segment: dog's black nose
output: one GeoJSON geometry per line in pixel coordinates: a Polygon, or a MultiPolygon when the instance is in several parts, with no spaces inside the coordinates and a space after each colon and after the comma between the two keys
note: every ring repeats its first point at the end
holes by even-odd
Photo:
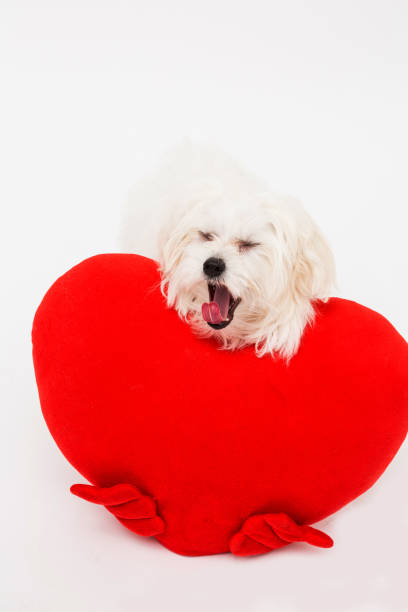
{"type": "Polygon", "coordinates": [[[203,270],[207,277],[211,278],[215,278],[221,275],[224,271],[226,267],[224,260],[219,258],[211,257],[204,262],[203,266],[203,270]]]}

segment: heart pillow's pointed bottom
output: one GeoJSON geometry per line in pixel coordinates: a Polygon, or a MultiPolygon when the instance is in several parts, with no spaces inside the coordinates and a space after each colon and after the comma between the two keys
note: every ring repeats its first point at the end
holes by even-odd
{"type": "MultiPolygon", "coordinates": [[[[333,540],[323,532],[307,525],[300,525],[285,513],[267,513],[252,516],[245,520],[241,528],[230,540],[230,552],[238,556],[252,556],[269,552],[283,547],[293,542],[305,542],[318,547],[328,548],[333,546],[333,540]]],[[[118,519],[126,527],[139,535],[146,536],[154,536],[162,534],[165,530],[165,524],[162,518],[158,515],[156,503],[150,496],[143,494],[135,485],[124,483],[108,487],[101,487],[85,484],[75,484],[70,489],[73,494],[87,501],[102,505],[118,519]]]]}
{"type": "Polygon", "coordinates": [[[305,542],[318,547],[328,548],[333,546],[333,541],[328,535],[321,531],[307,525],[299,525],[290,517],[284,513],[267,514],[260,514],[249,517],[243,524],[239,532],[234,535],[230,541],[230,549],[232,553],[238,556],[251,556],[266,553],[283,547],[292,542],[305,542]]]}

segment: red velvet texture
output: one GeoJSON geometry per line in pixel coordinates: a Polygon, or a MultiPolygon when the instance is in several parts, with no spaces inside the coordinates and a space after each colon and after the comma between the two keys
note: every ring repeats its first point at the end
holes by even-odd
{"type": "Polygon", "coordinates": [[[314,325],[306,330],[298,353],[289,364],[269,356],[257,358],[252,347],[235,352],[221,351],[213,340],[198,339],[173,310],[167,309],[159,288],[159,276],[156,263],[141,256],[112,254],[93,257],[72,268],[51,287],[37,311],[33,327],[33,357],[42,410],[51,434],[68,460],[92,485],[74,485],[72,492],[87,500],[103,505],[134,533],[155,537],[170,550],[187,555],[213,554],[229,551],[239,555],[259,554],[298,540],[327,548],[333,543],[327,535],[308,526],[336,511],[369,488],[378,479],[404,440],[408,425],[408,344],[382,315],[353,302],[333,297],[327,304],[319,304],[314,325]]]}

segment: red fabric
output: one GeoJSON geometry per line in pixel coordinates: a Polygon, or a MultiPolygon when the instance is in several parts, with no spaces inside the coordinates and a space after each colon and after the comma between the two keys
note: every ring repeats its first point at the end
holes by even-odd
{"type": "Polygon", "coordinates": [[[71,487],[71,492],[85,500],[95,503],[104,505],[121,523],[139,535],[148,536],[153,536],[161,533],[166,529],[163,520],[158,516],[156,504],[152,498],[142,494],[134,485],[128,484],[119,484],[105,488],[82,484],[76,484],[71,487]]]}
{"type": "Polygon", "coordinates": [[[159,287],[159,276],[155,262],[137,255],[113,255],[94,256],[70,270],[53,285],[38,308],[33,327],[34,362],[43,414],[54,439],[67,458],[97,490],[74,487],[75,494],[105,506],[132,531],[150,533],[171,550],[185,555],[212,554],[231,550],[237,554],[263,552],[300,539],[323,547],[331,544],[329,537],[305,526],[328,516],[370,487],[383,472],[405,438],[408,422],[408,351],[406,342],[383,316],[353,302],[335,298],[319,306],[315,325],[306,331],[298,353],[289,364],[269,357],[257,358],[252,347],[235,352],[217,350],[215,341],[198,339],[174,311],[166,308],[159,287]]]}
{"type": "Polygon", "coordinates": [[[306,542],[315,546],[326,548],[333,547],[333,540],[327,535],[321,531],[306,525],[299,525],[284,513],[278,514],[265,514],[252,516],[245,521],[239,532],[232,537],[230,541],[230,549],[232,553],[241,556],[245,556],[256,555],[280,548],[292,542],[306,542]]]}

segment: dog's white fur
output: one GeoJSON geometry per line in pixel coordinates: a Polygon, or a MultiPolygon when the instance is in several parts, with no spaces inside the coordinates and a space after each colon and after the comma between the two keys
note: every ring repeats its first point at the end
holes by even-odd
{"type": "Polygon", "coordinates": [[[145,254],[159,260],[162,277],[162,288],[168,303],[203,336],[217,336],[223,348],[236,349],[252,343],[258,356],[270,353],[289,359],[297,352],[304,329],[314,318],[314,300],[328,300],[335,282],[335,269],[332,253],[316,224],[296,200],[272,194],[262,181],[241,169],[233,160],[217,150],[185,144],[168,156],[159,171],[137,185],[130,195],[122,233],[124,249],[141,252],[140,233],[144,232],[147,240],[151,240],[152,230],[157,227],[157,251],[144,248],[145,254]],[[241,298],[232,321],[224,330],[211,329],[201,316],[202,302],[209,302],[207,280],[203,271],[203,262],[210,257],[222,258],[227,266],[220,280],[235,298],[241,298]],[[149,229],[141,213],[147,209],[151,213],[149,229]],[[257,243],[254,247],[242,248],[242,240],[257,243]],[[204,240],[202,233],[211,234],[211,240],[204,240]]]}

